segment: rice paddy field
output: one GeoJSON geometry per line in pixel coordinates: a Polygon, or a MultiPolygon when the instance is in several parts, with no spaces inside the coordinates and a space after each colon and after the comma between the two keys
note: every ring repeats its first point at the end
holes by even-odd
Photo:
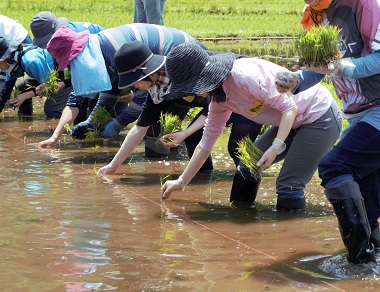
{"type": "MultiPolygon", "coordinates": [[[[232,208],[229,198],[235,167],[226,149],[227,129],[213,151],[214,173],[196,177],[183,192],[175,192],[170,200],[161,201],[159,192],[162,181],[167,178],[177,178],[187,165],[188,159],[184,147],[173,148],[166,159],[148,160],[144,158],[144,143],[140,144],[115,174],[100,178],[95,171],[112,160],[130,127],[117,139],[90,139],[75,141],[65,134],[54,149],[42,150],[37,147],[38,142],[51,136],[57,120],[45,120],[40,99],[35,100],[35,112],[32,117],[19,118],[15,110],[9,109],[0,115],[0,247],[0,291],[7,291],[209,291],[213,292],[226,291],[379,291],[380,270],[376,264],[358,267],[348,266],[336,218],[325,196],[317,174],[309,183],[305,193],[307,208],[305,214],[276,212],[276,177],[281,165],[276,164],[266,171],[261,184],[254,209],[232,208]]],[[[300,0],[259,1],[239,0],[166,0],[164,17],[165,25],[183,30],[200,39],[212,50],[231,51],[264,58],[291,68],[297,60],[294,49],[294,37],[302,30],[299,21],[304,2],[300,0]]],[[[112,27],[133,22],[134,0],[75,0],[59,1],[47,0],[21,1],[0,1],[2,14],[17,20],[28,29],[30,21],[36,13],[47,10],[73,21],[87,21],[107,27],[112,27]]],[[[331,84],[326,80],[325,85],[333,92],[331,84]]]]}

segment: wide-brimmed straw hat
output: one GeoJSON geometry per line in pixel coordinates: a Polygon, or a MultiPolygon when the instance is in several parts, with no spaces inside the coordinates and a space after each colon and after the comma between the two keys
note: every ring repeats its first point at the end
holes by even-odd
{"type": "Polygon", "coordinates": [[[58,18],[50,12],[46,11],[43,11],[36,14],[32,19],[30,25],[31,30],[34,37],[33,40],[33,44],[37,46],[44,45],[49,41],[56,30],[63,26],[67,26],[69,21],[65,18],[58,18]]]}
{"type": "Polygon", "coordinates": [[[71,60],[75,58],[83,49],[88,39],[90,34],[88,30],[80,32],[75,32],[71,29],[66,26],[61,26],[53,35],[50,41],[48,42],[47,47],[48,52],[57,60],[58,64],[58,70],[62,71],[66,67],[67,67],[71,60]]]}
{"type": "Polygon", "coordinates": [[[17,50],[19,45],[19,42],[15,41],[11,41],[9,42],[5,37],[1,36],[0,37],[0,61],[3,61],[9,59],[9,58],[13,52],[17,50]]]}
{"type": "Polygon", "coordinates": [[[141,80],[150,75],[159,69],[164,65],[166,57],[165,56],[153,54],[152,52],[146,44],[140,41],[134,41],[129,43],[124,44],[115,54],[115,65],[118,72],[119,78],[119,83],[118,87],[121,89],[130,86],[136,82],[141,80]]]}
{"type": "Polygon", "coordinates": [[[167,57],[166,66],[171,82],[168,92],[163,97],[164,99],[169,100],[177,99],[186,96],[186,94],[201,94],[209,92],[219,87],[231,71],[236,55],[232,53],[225,53],[215,54],[210,56],[207,52],[198,45],[194,43],[185,43],[177,46],[171,50],[167,57]]]}

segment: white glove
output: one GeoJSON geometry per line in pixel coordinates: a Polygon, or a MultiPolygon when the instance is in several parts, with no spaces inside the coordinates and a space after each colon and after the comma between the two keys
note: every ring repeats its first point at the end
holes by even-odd
{"type": "Polygon", "coordinates": [[[265,152],[261,158],[257,163],[257,166],[261,166],[263,170],[267,169],[270,165],[271,166],[277,155],[281,154],[286,148],[286,144],[276,137],[273,142],[271,147],[265,152]]]}
{"type": "Polygon", "coordinates": [[[180,190],[180,189],[184,190],[186,186],[183,181],[182,176],[181,176],[176,180],[169,180],[165,182],[160,191],[162,199],[166,199],[170,198],[171,193],[176,190],[180,190]]]}
{"type": "Polygon", "coordinates": [[[354,68],[355,70],[355,65],[352,63],[351,58],[343,58],[345,59],[340,59],[333,63],[331,63],[327,65],[319,67],[301,67],[301,69],[307,71],[311,71],[322,74],[335,74],[343,77],[350,78],[353,74],[354,68]]]}
{"type": "Polygon", "coordinates": [[[292,92],[293,89],[298,85],[299,81],[295,74],[291,72],[285,71],[281,71],[276,74],[275,79],[275,83],[276,89],[279,93],[292,92]]]}

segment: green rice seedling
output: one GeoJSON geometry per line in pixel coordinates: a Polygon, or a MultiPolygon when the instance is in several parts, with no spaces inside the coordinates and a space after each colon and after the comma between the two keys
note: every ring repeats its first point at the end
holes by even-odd
{"type": "Polygon", "coordinates": [[[93,112],[91,117],[91,121],[96,124],[98,125],[102,125],[106,124],[111,121],[113,119],[107,110],[103,107],[97,107],[93,112]]]}
{"type": "Polygon", "coordinates": [[[72,134],[72,127],[69,127],[71,126],[67,123],[65,123],[64,126],[65,131],[70,135],[72,134]]]}
{"type": "Polygon", "coordinates": [[[11,96],[12,98],[16,98],[20,93],[20,91],[15,87],[14,87],[11,93],[11,96]]]}
{"type": "MultiPolygon", "coordinates": [[[[182,121],[180,120],[179,116],[171,114],[172,113],[164,113],[166,114],[161,113],[160,116],[159,123],[160,121],[160,135],[161,137],[165,135],[170,134],[181,131],[181,125],[182,121]]],[[[168,143],[170,140],[169,138],[168,143]]]]}
{"type": "Polygon", "coordinates": [[[166,180],[166,179],[170,177],[172,175],[168,174],[170,175],[160,175],[159,178],[160,182],[160,186],[162,186],[166,180]]]}
{"type": "Polygon", "coordinates": [[[85,134],[86,138],[89,138],[93,140],[99,138],[100,134],[100,132],[98,128],[88,128],[86,133],[85,134]]]}
{"type": "Polygon", "coordinates": [[[98,127],[94,128],[88,128],[86,135],[86,138],[89,138],[93,140],[100,137],[100,126],[104,125],[111,121],[112,121],[112,117],[107,110],[103,107],[97,107],[93,112],[91,117],[91,121],[98,127]]]}
{"type": "Polygon", "coordinates": [[[252,174],[255,178],[261,177],[261,169],[260,167],[256,165],[262,156],[264,152],[259,149],[253,142],[248,135],[247,135],[237,142],[236,154],[239,159],[244,166],[249,169],[252,174]]]}
{"type": "Polygon", "coordinates": [[[295,47],[299,57],[299,66],[316,67],[320,67],[333,64],[340,59],[342,55],[339,49],[340,37],[341,29],[335,26],[316,26],[301,32],[295,40],[295,47]]]}
{"type": "Polygon", "coordinates": [[[45,82],[45,85],[41,90],[38,95],[39,97],[46,98],[50,98],[53,94],[57,93],[57,89],[59,80],[58,74],[58,70],[54,69],[49,73],[49,74],[47,82],[45,82]]]}

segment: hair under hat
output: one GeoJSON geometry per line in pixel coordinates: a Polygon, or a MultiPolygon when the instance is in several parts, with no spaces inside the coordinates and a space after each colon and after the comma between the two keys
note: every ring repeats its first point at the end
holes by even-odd
{"type": "Polygon", "coordinates": [[[193,43],[185,43],[177,46],[171,50],[167,57],[166,66],[171,82],[168,93],[163,96],[166,100],[181,98],[187,94],[202,94],[213,90],[219,87],[231,71],[236,57],[234,53],[223,53],[215,54],[210,56],[207,52],[198,45],[193,43]]]}
{"type": "Polygon", "coordinates": [[[163,66],[165,62],[166,57],[165,56],[153,54],[149,48],[144,42],[140,41],[132,41],[134,42],[125,43],[115,54],[115,65],[119,75],[119,88],[124,88],[130,86],[136,82],[141,80],[155,72],[163,66]]]}
{"type": "Polygon", "coordinates": [[[0,61],[8,60],[12,53],[18,49],[19,43],[16,41],[11,41],[9,42],[5,37],[1,36],[0,37],[0,61]]]}
{"type": "Polygon", "coordinates": [[[33,44],[37,46],[43,45],[47,43],[58,28],[68,25],[68,20],[65,18],[58,18],[52,13],[47,11],[43,11],[36,14],[32,19],[30,25],[31,30],[34,37],[33,40],[33,44]]]}
{"type": "Polygon", "coordinates": [[[58,64],[58,70],[62,71],[66,67],[67,67],[71,60],[75,58],[83,49],[88,39],[90,34],[88,30],[83,31],[78,33],[72,30],[66,26],[63,26],[56,31],[47,45],[47,49],[50,54],[57,60],[58,64]]]}

